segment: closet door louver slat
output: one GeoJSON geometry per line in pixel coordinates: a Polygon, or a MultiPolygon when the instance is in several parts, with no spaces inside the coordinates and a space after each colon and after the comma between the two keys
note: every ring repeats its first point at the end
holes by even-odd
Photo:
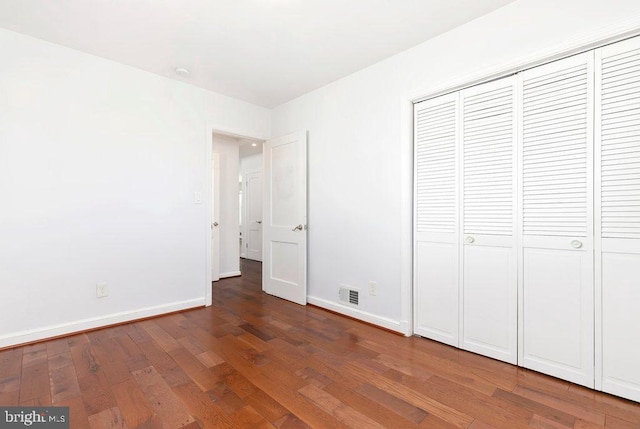
{"type": "Polygon", "coordinates": [[[454,233],[456,226],[456,192],[455,188],[456,180],[456,110],[455,99],[445,103],[419,111],[416,115],[416,173],[419,177],[416,188],[417,208],[416,212],[417,218],[416,223],[418,232],[435,232],[454,233]]]}
{"type": "Polygon", "coordinates": [[[587,208],[586,204],[588,164],[587,149],[587,99],[589,91],[587,76],[587,63],[556,71],[540,77],[523,80],[523,121],[522,125],[524,210],[523,225],[525,235],[535,235],[574,236],[587,237],[587,208]],[[582,216],[572,217],[570,222],[563,223],[566,228],[558,228],[556,222],[550,217],[533,217],[530,210],[535,205],[538,212],[547,208],[562,209],[563,201],[585,201],[581,208],[582,216]],[[537,202],[533,195],[542,195],[550,197],[562,194],[562,199],[554,201],[553,206],[537,202]]]}
{"type": "Polygon", "coordinates": [[[463,192],[463,222],[465,234],[485,234],[511,236],[513,232],[513,141],[514,119],[513,105],[514,97],[512,85],[473,95],[465,96],[463,104],[463,192]],[[506,142],[497,146],[494,142],[506,142]],[[480,200],[482,204],[471,204],[480,200]],[[499,222],[506,218],[509,222],[499,222]]]}
{"type": "Polygon", "coordinates": [[[631,164],[640,165],[640,92],[624,90],[640,80],[640,48],[630,54],[626,53],[603,58],[601,64],[601,87],[602,108],[600,121],[602,125],[600,137],[601,147],[601,197],[601,237],[606,238],[640,238],[640,213],[631,205],[624,204],[625,201],[637,200],[640,193],[640,174],[624,174],[624,166],[631,164]]]}

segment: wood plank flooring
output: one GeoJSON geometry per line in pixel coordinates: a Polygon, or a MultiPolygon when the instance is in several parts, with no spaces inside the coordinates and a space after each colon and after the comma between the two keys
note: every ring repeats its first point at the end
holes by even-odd
{"type": "Polygon", "coordinates": [[[242,261],[242,277],[222,280],[214,285],[214,306],[63,338],[0,352],[0,405],[57,405],[70,407],[71,428],[80,428],[359,428],[577,428],[640,428],[640,405],[421,338],[405,338],[314,307],[303,307],[263,294],[260,290],[260,263],[242,261]]]}

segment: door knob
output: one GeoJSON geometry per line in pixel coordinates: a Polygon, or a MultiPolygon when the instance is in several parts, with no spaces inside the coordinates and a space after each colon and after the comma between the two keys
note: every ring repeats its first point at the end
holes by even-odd
{"type": "Polygon", "coordinates": [[[298,225],[291,230],[293,231],[302,230],[303,228],[304,227],[300,224],[301,225],[298,225]]]}
{"type": "Polygon", "coordinates": [[[576,249],[580,249],[583,245],[584,244],[580,241],[578,240],[574,240],[571,242],[571,246],[576,249]]]}
{"type": "Polygon", "coordinates": [[[467,236],[465,240],[466,243],[471,244],[475,242],[475,241],[474,237],[470,236],[467,236]]]}
{"type": "Polygon", "coordinates": [[[261,224],[262,224],[262,221],[261,220],[257,220],[256,223],[261,224]]]}
{"type": "Polygon", "coordinates": [[[220,225],[219,224],[218,222],[214,222],[212,225],[214,226],[212,227],[216,227],[220,225]]]}

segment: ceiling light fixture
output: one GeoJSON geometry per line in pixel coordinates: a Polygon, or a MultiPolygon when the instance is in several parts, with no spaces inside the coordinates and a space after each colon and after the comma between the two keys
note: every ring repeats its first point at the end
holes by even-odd
{"type": "Polygon", "coordinates": [[[178,67],[176,68],[175,69],[175,73],[180,76],[188,76],[190,73],[191,72],[187,69],[182,67],[178,67]]]}
{"type": "Polygon", "coordinates": [[[256,143],[252,143],[252,147],[256,147],[258,145],[256,143]]]}

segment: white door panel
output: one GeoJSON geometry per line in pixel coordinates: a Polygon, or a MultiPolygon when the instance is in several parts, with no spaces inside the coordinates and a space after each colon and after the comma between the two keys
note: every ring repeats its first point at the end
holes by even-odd
{"type": "Polygon", "coordinates": [[[465,349],[491,357],[512,363],[517,363],[517,282],[515,252],[513,247],[484,246],[464,244],[464,257],[463,323],[462,344],[465,349]]]}
{"type": "Polygon", "coordinates": [[[246,213],[245,220],[246,225],[245,248],[245,252],[246,258],[258,261],[262,261],[262,222],[263,218],[262,201],[263,196],[262,177],[262,171],[250,172],[246,174],[245,191],[245,209],[246,213]]]}
{"type": "Polygon", "coordinates": [[[640,37],[596,49],[596,140],[595,149],[596,197],[595,205],[596,219],[596,260],[596,295],[598,346],[596,355],[597,383],[602,390],[640,402],[640,329],[640,313],[637,306],[640,301],[640,80],[640,37]]]}
{"type": "Polygon", "coordinates": [[[306,266],[307,248],[307,207],[306,168],[307,164],[306,149],[306,131],[266,141],[264,148],[264,192],[263,231],[264,235],[263,252],[263,290],[268,293],[303,305],[307,302],[306,266]]]}
{"type": "Polygon", "coordinates": [[[623,396],[635,400],[640,400],[640,345],[640,332],[637,328],[640,324],[640,312],[638,308],[640,297],[638,284],[640,277],[640,254],[602,253],[602,389],[607,392],[623,396]]]}
{"type": "Polygon", "coordinates": [[[522,256],[520,267],[521,284],[520,305],[520,365],[590,387],[594,387],[593,226],[593,92],[593,52],[578,55],[526,71],[519,75],[522,94],[521,121],[520,183],[521,195],[520,205],[522,256]]]}
{"type": "Polygon", "coordinates": [[[415,325],[414,330],[416,334],[458,347],[458,248],[457,243],[417,242],[415,249],[415,303],[417,311],[415,315],[415,325]]]}
{"type": "Polygon", "coordinates": [[[458,126],[458,94],[452,94],[416,104],[414,110],[414,127],[415,145],[414,168],[415,172],[414,185],[414,286],[414,333],[457,347],[459,342],[458,322],[459,316],[459,285],[458,280],[459,262],[459,216],[458,126]]]}
{"type": "Polygon", "coordinates": [[[462,149],[461,164],[461,193],[463,240],[461,259],[461,274],[462,286],[460,308],[461,348],[515,364],[517,360],[517,260],[515,232],[517,206],[516,145],[517,140],[516,113],[516,82],[513,76],[473,87],[461,92],[461,107],[462,111],[461,128],[462,149]]]}
{"type": "Polygon", "coordinates": [[[591,251],[525,248],[523,258],[523,276],[524,280],[523,297],[523,324],[524,336],[522,365],[579,384],[593,386],[593,302],[591,285],[593,280],[591,256],[591,251]]]}

